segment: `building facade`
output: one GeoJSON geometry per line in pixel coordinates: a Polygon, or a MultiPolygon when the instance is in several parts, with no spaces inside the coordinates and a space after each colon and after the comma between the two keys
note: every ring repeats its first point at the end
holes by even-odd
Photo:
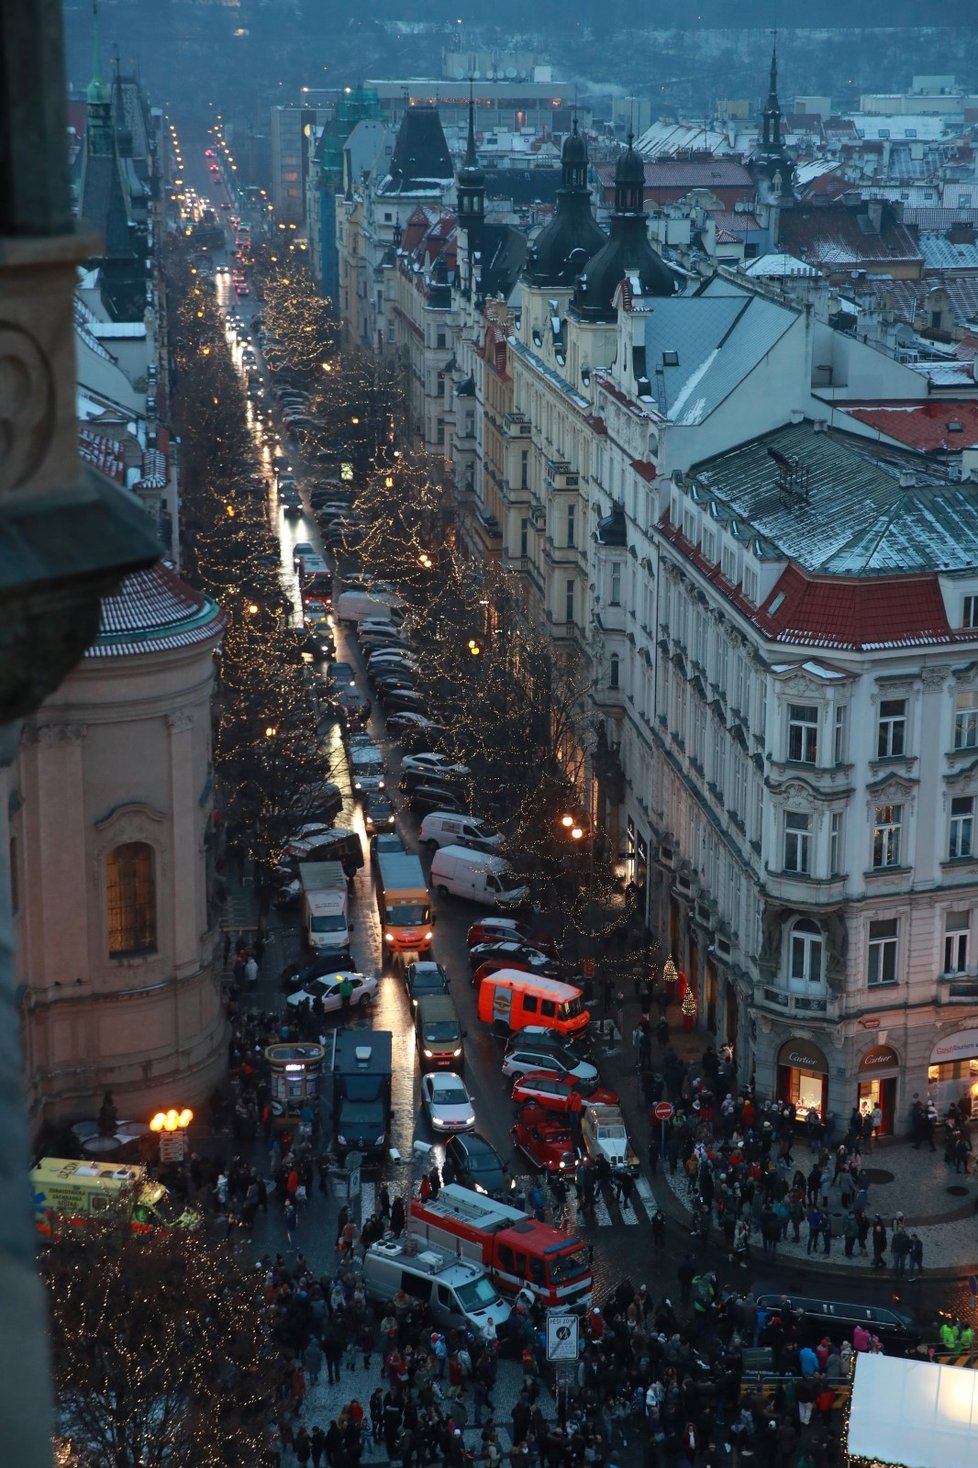
{"type": "Polygon", "coordinates": [[[35,1134],[43,1124],[93,1115],[105,1090],[113,1091],[121,1115],[146,1120],[159,1105],[197,1105],[207,1098],[225,1071],[226,1023],[215,962],[217,913],[212,857],[214,841],[210,739],[214,655],[224,625],[216,606],[159,563],[128,578],[118,593],[103,600],[100,633],[80,664],[26,723],[17,760],[6,774],[5,822],[10,859],[29,1119],[35,1134]]]}

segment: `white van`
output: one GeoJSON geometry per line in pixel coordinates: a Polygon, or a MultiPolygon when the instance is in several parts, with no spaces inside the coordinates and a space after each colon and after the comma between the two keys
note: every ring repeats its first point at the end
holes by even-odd
{"type": "Polygon", "coordinates": [[[431,885],[440,896],[452,895],[492,907],[517,905],[529,898],[529,889],[525,886],[517,886],[512,876],[509,864],[500,856],[472,850],[459,845],[446,845],[436,851],[431,863],[431,885]]]}
{"type": "Polygon", "coordinates": [[[501,847],[504,838],[500,833],[491,831],[476,817],[444,811],[433,811],[424,817],[420,830],[420,840],[432,853],[443,846],[454,844],[484,850],[501,847]]]}
{"type": "Polygon", "coordinates": [[[490,1317],[496,1330],[503,1336],[512,1307],[501,1298],[480,1264],[459,1259],[408,1235],[398,1239],[380,1241],[369,1248],[364,1256],[363,1271],[366,1294],[372,1301],[389,1302],[400,1288],[410,1297],[427,1305],[434,1320],[444,1330],[468,1330],[481,1338],[490,1317]]]}
{"type": "Polygon", "coordinates": [[[360,626],[365,620],[374,619],[398,623],[403,617],[403,603],[396,593],[355,588],[342,591],[334,600],[333,610],[335,618],[341,623],[360,626]]]}

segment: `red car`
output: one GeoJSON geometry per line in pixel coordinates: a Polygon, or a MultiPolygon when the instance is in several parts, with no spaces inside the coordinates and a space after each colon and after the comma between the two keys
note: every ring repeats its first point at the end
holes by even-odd
{"type": "Polygon", "coordinates": [[[510,917],[486,917],[473,924],[468,930],[467,939],[469,948],[484,943],[507,942],[519,942],[548,954],[555,954],[557,945],[553,939],[544,935],[533,934],[527,925],[510,917]]]}
{"type": "Polygon", "coordinates": [[[522,1107],[516,1122],[511,1130],[514,1143],[530,1160],[534,1165],[548,1172],[572,1171],[577,1160],[571,1126],[566,1119],[532,1102],[522,1107]]]}
{"type": "Polygon", "coordinates": [[[551,970],[549,965],[542,969],[525,962],[521,962],[504,955],[498,955],[488,959],[477,967],[472,976],[473,985],[477,991],[484,980],[492,974],[503,969],[515,970],[521,972],[534,972],[546,976],[551,976],[551,970]]]}
{"type": "Polygon", "coordinates": [[[521,1106],[531,1103],[552,1112],[568,1113],[572,1095],[579,1094],[583,1102],[616,1105],[619,1100],[618,1096],[595,1081],[582,1081],[572,1076],[550,1072],[539,1071],[526,1073],[515,1081],[512,1092],[512,1101],[521,1106]]]}

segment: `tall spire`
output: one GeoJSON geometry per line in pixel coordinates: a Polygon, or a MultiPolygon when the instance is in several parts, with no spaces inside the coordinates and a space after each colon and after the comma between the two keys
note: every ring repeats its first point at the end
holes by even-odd
{"type": "Polygon", "coordinates": [[[110,100],[110,92],[102,77],[101,66],[98,21],[98,11],[97,0],[93,0],[92,7],[93,24],[92,35],[93,56],[92,61],[92,76],[87,91],[87,100],[90,105],[107,104],[110,100]]]}
{"type": "Polygon", "coordinates": [[[782,146],[781,129],[782,117],[778,95],[777,34],[775,30],[772,48],[770,69],[769,92],[763,115],[762,130],[763,147],[778,149],[782,146]]]}
{"type": "Polygon", "coordinates": [[[470,91],[468,113],[468,128],[466,152],[464,161],[466,168],[476,168],[478,164],[475,141],[474,116],[474,79],[470,77],[469,86],[470,91]]]}

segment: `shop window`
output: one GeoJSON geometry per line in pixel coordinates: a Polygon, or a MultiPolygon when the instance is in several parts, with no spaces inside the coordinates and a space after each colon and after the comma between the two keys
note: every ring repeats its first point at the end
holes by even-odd
{"type": "Polygon", "coordinates": [[[804,990],[821,984],[823,975],[824,938],[816,923],[810,919],[801,919],[795,923],[791,932],[789,944],[789,977],[793,987],[804,990]]]}
{"type": "Polygon", "coordinates": [[[970,692],[958,695],[955,708],[953,746],[955,750],[978,748],[978,693],[970,692]]]}
{"type": "Polygon", "coordinates": [[[816,763],[818,747],[818,706],[811,706],[790,704],[788,711],[788,761],[812,764],[816,763]]]}
{"type": "Polygon", "coordinates": [[[968,944],[970,925],[970,912],[950,912],[946,915],[945,926],[944,955],[943,974],[961,974],[967,972],[968,960],[968,944]]]}
{"type": "Polygon", "coordinates": [[[952,797],[949,829],[948,860],[968,858],[974,854],[973,836],[974,832],[974,809],[975,801],[973,796],[952,797]]]}
{"type": "Polygon", "coordinates": [[[868,984],[872,986],[895,983],[897,979],[897,958],[898,924],[896,919],[875,920],[869,923],[867,978],[868,984]]]}
{"type": "Polygon", "coordinates": [[[898,804],[886,804],[875,807],[872,848],[872,865],[875,870],[899,867],[901,858],[901,846],[903,815],[903,806],[898,804]]]}
{"type": "Polygon", "coordinates": [[[812,816],[806,812],[787,811],[784,818],[783,868],[787,872],[808,875],[811,869],[812,816]]]}
{"type": "Polygon", "coordinates": [[[156,948],[157,938],[155,870],[153,848],[146,843],[130,842],[114,848],[106,857],[106,878],[108,945],[110,957],[125,957],[153,952],[156,948]]]}
{"type": "Polygon", "coordinates": [[[904,754],[906,742],[907,701],[903,699],[886,699],[881,701],[878,725],[877,757],[881,759],[896,757],[904,754]]]}

